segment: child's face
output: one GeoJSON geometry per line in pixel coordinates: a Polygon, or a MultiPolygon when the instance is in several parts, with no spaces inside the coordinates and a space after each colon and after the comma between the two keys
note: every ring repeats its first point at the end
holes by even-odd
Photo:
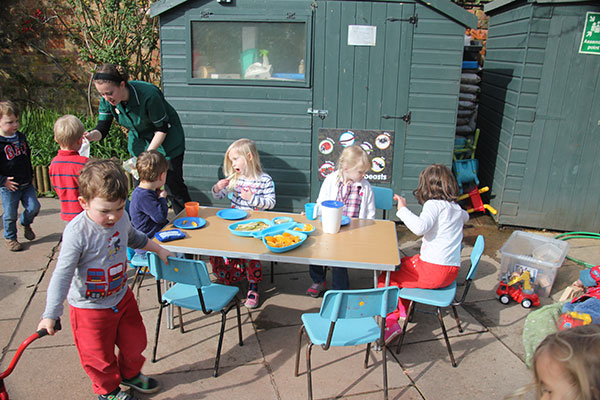
{"type": "Polygon", "coordinates": [[[360,182],[364,177],[366,173],[367,172],[363,169],[359,167],[354,167],[356,168],[347,169],[343,169],[344,180],[346,181],[355,182],[360,182]]]}
{"type": "Polygon", "coordinates": [[[247,173],[247,167],[245,158],[235,149],[232,149],[229,153],[229,158],[232,164],[232,166],[237,173],[243,175],[244,177],[247,173]]]}
{"type": "Polygon", "coordinates": [[[13,136],[19,128],[19,121],[17,117],[13,114],[4,114],[0,119],[0,135],[7,137],[13,136]]]}
{"type": "Polygon", "coordinates": [[[108,102],[113,106],[115,106],[121,102],[128,100],[129,93],[124,81],[119,84],[112,82],[96,82],[95,86],[100,95],[108,102]]]}
{"type": "Polygon", "coordinates": [[[95,197],[89,201],[80,196],[79,201],[82,207],[86,212],[89,218],[97,224],[105,228],[110,228],[122,218],[125,207],[125,200],[110,201],[99,197],[95,197]]]}
{"type": "Polygon", "coordinates": [[[544,350],[537,359],[535,367],[541,390],[541,396],[540,400],[559,400],[572,398],[573,394],[572,392],[574,388],[566,372],[560,363],[549,355],[549,350],[544,350]]]}

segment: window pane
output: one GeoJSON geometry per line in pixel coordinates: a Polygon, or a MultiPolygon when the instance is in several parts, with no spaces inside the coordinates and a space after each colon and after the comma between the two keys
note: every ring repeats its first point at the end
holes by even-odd
{"type": "Polygon", "coordinates": [[[293,81],[305,81],[304,59],[306,52],[306,28],[304,22],[261,22],[211,21],[193,21],[192,26],[192,77],[204,79],[259,79],[293,81]]]}

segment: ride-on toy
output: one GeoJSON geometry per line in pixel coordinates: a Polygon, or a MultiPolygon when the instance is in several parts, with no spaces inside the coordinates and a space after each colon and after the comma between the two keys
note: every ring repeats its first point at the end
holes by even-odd
{"type": "MultiPolygon", "coordinates": [[[[47,329],[41,329],[33,334],[23,341],[17,350],[10,364],[6,370],[0,374],[0,400],[9,400],[9,396],[6,390],[4,383],[4,379],[10,375],[14,369],[17,363],[25,349],[34,341],[44,336],[48,335],[47,329]]],[[[60,331],[61,327],[60,319],[58,319],[55,324],[54,329],[56,331],[60,331]]]]}
{"type": "Polygon", "coordinates": [[[539,296],[533,292],[530,282],[530,275],[529,271],[525,271],[520,274],[513,274],[512,279],[507,272],[502,278],[497,289],[496,294],[500,302],[505,305],[509,303],[511,298],[525,308],[529,308],[540,305],[539,296]]]}

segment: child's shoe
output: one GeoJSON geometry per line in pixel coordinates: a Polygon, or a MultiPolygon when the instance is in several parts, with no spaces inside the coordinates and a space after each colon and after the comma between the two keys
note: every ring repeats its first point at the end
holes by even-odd
{"type": "Polygon", "coordinates": [[[146,376],[140,372],[137,376],[131,379],[122,379],[121,384],[128,386],[142,393],[148,394],[157,392],[160,388],[160,384],[156,379],[146,376]]]}
{"type": "Polygon", "coordinates": [[[317,298],[321,296],[326,290],[326,281],[324,281],[320,283],[314,283],[307,289],[306,294],[314,298],[317,298]]]}
{"type": "Polygon", "coordinates": [[[249,290],[247,294],[247,298],[244,304],[246,308],[253,309],[257,308],[259,304],[259,295],[257,291],[253,290],[249,290]]]}
{"type": "Polygon", "coordinates": [[[21,225],[23,229],[25,238],[30,241],[34,240],[36,237],[36,236],[30,225],[21,225]]]}
{"type": "Polygon", "coordinates": [[[6,244],[9,250],[15,252],[20,251],[23,249],[21,244],[15,239],[4,239],[6,240],[6,244]]]}
{"type": "Polygon", "coordinates": [[[391,327],[386,327],[384,337],[386,346],[390,345],[402,332],[402,329],[398,323],[397,322],[390,326],[391,327]]]}
{"type": "Polygon", "coordinates": [[[104,395],[100,395],[98,396],[98,400],[136,400],[138,399],[126,392],[122,391],[118,388],[114,394],[114,392],[109,394],[104,395]]]}

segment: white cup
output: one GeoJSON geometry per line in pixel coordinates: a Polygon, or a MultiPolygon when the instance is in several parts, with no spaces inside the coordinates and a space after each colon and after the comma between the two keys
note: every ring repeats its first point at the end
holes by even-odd
{"type": "Polygon", "coordinates": [[[337,233],[340,229],[343,210],[344,204],[339,201],[328,200],[324,201],[320,204],[320,210],[322,217],[322,224],[323,232],[333,234],[337,233]]]}

